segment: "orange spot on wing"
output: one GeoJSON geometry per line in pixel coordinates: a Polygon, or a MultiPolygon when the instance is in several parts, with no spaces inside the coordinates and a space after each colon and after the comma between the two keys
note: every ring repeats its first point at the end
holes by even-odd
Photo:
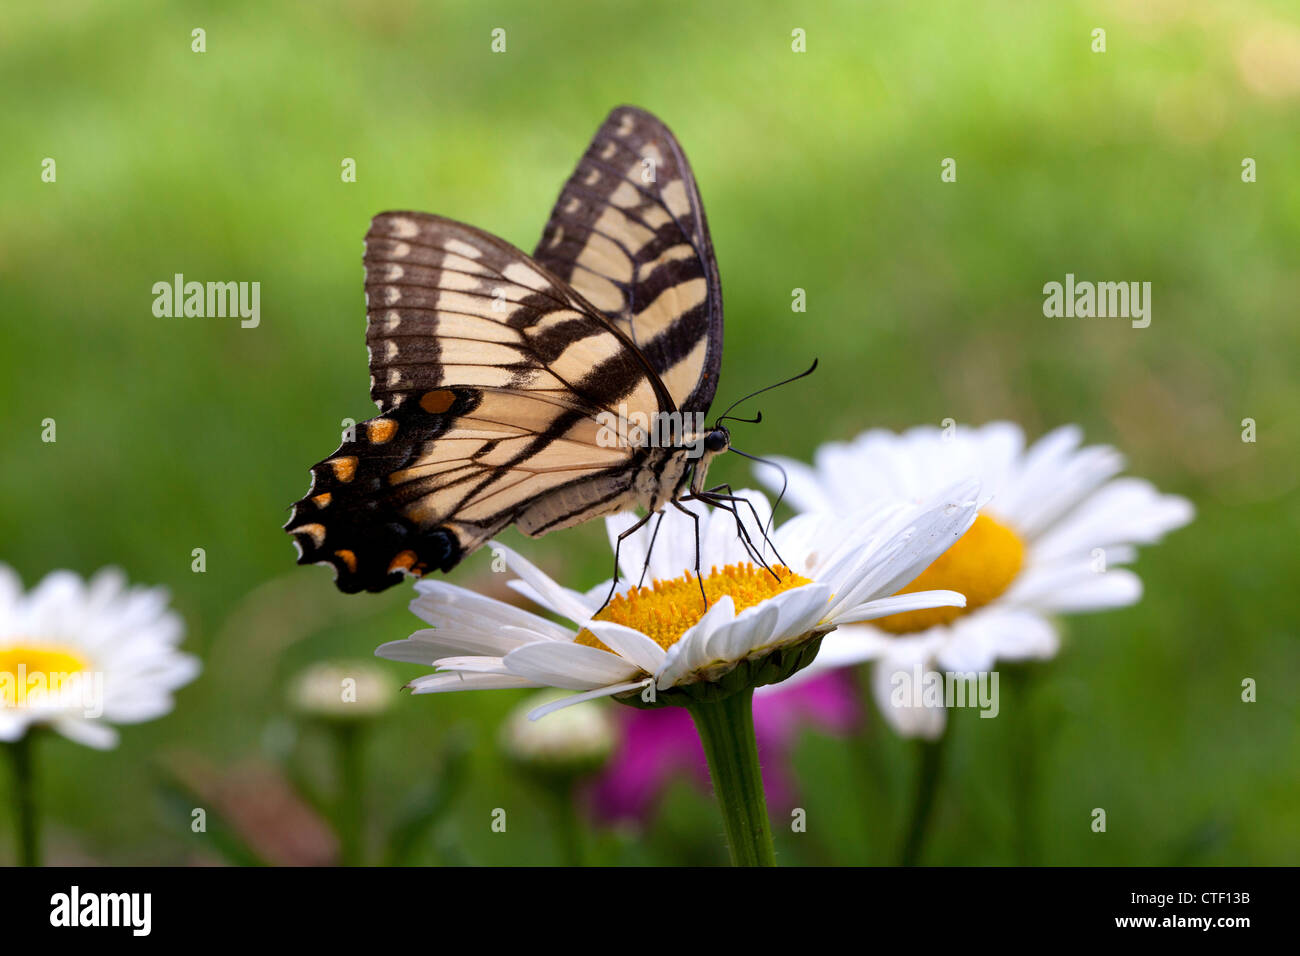
{"type": "Polygon", "coordinates": [[[350,572],[355,573],[357,566],[357,561],[354,552],[350,550],[344,549],[335,551],[334,555],[345,564],[350,572]]]}
{"type": "Polygon", "coordinates": [[[313,497],[312,500],[318,508],[323,508],[329,505],[332,499],[331,493],[326,492],[313,497]]]}
{"type": "Polygon", "coordinates": [[[318,523],[309,523],[290,529],[290,533],[295,534],[306,534],[310,536],[315,547],[320,547],[324,540],[326,534],[326,530],[324,526],[318,523]]]}
{"type": "Polygon", "coordinates": [[[448,389],[441,389],[425,393],[421,398],[419,404],[427,412],[431,414],[438,414],[446,412],[455,401],[455,393],[448,389]]]}
{"type": "Polygon", "coordinates": [[[350,482],[354,477],[357,465],[357,459],[354,455],[331,460],[330,464],[337,479],[342,482],[350,482]]]}
{"type": "Polygon", "coordinates": [[[367,437],[372,444],[382,444],[390,441],[397,431],[398,427],[396,422],[390,419],[381,418],[370,421],[367,425],[367,437]]]}
{"type": "Polygon", "coordinates": [[[404,550],[395,556],[389,566],[388,573],[404,570],[411,571],[419,557],[414,551],[409,550],[404,550]]]}

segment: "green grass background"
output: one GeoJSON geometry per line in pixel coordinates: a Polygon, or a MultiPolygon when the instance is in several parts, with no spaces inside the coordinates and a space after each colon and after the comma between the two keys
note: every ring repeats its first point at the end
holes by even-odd
{"type": "MultiPolygon", "coordinates": [[[[1008,863],[1027,832],[1039,861],[1082,864],[1296,863],[1300,840],[1296,624],[1299,360],[1300,14],[1291,2],[1011,3],[686,3],[150,2],[78,2],[0,8],[0,501],[0,556],[31,584],[51,569],[122,565],[134,581],[167,585],[207,668],[168,718],[125,730],[119,750],[100,754],[60,740],[41,748],[51,858],[126,863],[211,861],[217,850],[169,809],[158,782],[180,766],[203,765],[218,775],[271,760],[285,738],[284,680],[310,660],[359,655],[414,629],[406,589],[350,598],[336,594],[324,569],[297,567],[281,526],[313,463],[336,447],[341,418],[369,418],[360,253],[369,217],[386,208],[426,209],[471,222],[531,249],[563,180],[608,109],[629,101],[662,115],[688,150],[707,206],[728,305],[721,402],[821,360],[817,376],[763,400],[764,424],[735,429],[740,448],[800,456],[867,427],[1013,418],[1035,435],[1067,421],[1127,453],[1131,471],[1196,502],[1197,521],[1138,561],[1148,596],[1125,611],[1070,619],[1061,658],[1037,669],[1027,715],[1006,688],[1002,721],[957,714],[928,862],[1008,863]],[[1043,317],[1041,286],[1065,275],[1154,283],[1153,324],[1043,317]],[[262,326],[244,331],[235,320],[154,318],[150,286],[178,272],[199,280],[260,280],[262,326]],[[1018,809],[1012,738],[1028,725],[1040,732],[1036,812],[1027,820],[1018,809]],[[1258,703],[1239,701],[1242,678],[1258,680],[1258,703]],[[940,183],[942,158],[957,158],[958,182],[940,183]],[[1107,808],[1108,833],[1089,830],[1092,808],[1107,808]],[[507,29],[507,53],[489,52],[492,28],[507,29]],[[40,182],[42,158],[57,159],[58,183],[40,182]],[[358,183],[340,182],[342,158],[356,158],[358,183]],[[807,289],[808,312],[790,312],[792,288],[807,289]],[[190,52],[192,28],[207,29],[207,53],[190,52]],[[1107,53],[1090,52],[1092,28],[1107,29],[1107,53]],[[57,420],[57,444],[40,442],[42,419],[57,420]],[[1258,183],[1240,181],[1245,156],[1258,161],[1258,183]],[[194,547],[207,549],[207,573],[190,572],[194,547]],[[1240,441],[1245,417],[1258,422],[1258,443],[1240,441]],[[807,31],[807,53],[790,51],[794,27],[807,31]]],[[[452,733],[470,740],[468,784],[415,862],[550,863],[559,852],[545,809],[496,752],[495,728],[517,697],[496,693],[401,699],[370,743],[374,840],[412,787],[437,775],[440,749],[452,733]],[[493,807],[511,808],[507,834],[490,832],[493,807]]],[[[778,838],[785,862],[889,862],[894,856],[916,753],[875,722],[869,745],[807,736],[796,753],[810,832],[778,838]]],[[[612,862],[718,862],[721,827],[708,800],[683,783],[670,791],[647,838],[605,833],[599,849],[612,862]]],[[[602,529],[590,526],[521,545],[550,571],[586,586],[606,572],[602,529]]],[[[482,554],[452,575],[473,584],[487,580],[482,554]]],[[[745,461],[718,463],[717,477],[747,483],[745,461]]]]}

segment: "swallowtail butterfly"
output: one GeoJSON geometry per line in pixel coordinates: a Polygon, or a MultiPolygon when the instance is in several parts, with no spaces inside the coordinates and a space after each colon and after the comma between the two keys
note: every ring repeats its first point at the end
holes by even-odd
{"type": "Polygon", "coordinates": [[[532,256],[477,228],[424,212],[388,212],[375,216],[365,240],[364,264],[371,394],[380,411],[329,457],[313,467],[310,493],[295,504],[286,528],[300,548],[299,564],[329,563],[344,592],[381,591],[411,575],[448,570],[511,523],[531,537],[639,506],[650,515],[692,493],[701,494],[710,459],[730,447],[726,428],[681,428],[671,442],[646,441],[645,422],[702,423],[716,389],[722,351],[723,317],[720,283],[703,205],[687,159],[669,128],[645,110],[620,106],[601,125],[565,186],[532,256]],[[610,442],[612,420],[627,428],[622,440],[610,442]]]}

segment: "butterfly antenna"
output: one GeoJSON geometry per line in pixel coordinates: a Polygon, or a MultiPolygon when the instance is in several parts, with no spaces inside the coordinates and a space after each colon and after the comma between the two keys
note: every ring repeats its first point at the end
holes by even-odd
{"type": "MultiPolygon", "coordinates": [[[[760,394],[796,381],[812,374],[818,366],[818,360],[814,359],[812,365],[803,372],[779,382],[761,388],[734,402],[723,412],[718,421],[728,416],[733,409],[744,402],[760,394]]],[[[761,421],[761,412],[759,417],[761,421]]],[[[742,419],[734,419],[740,421],[742,419]]]]}

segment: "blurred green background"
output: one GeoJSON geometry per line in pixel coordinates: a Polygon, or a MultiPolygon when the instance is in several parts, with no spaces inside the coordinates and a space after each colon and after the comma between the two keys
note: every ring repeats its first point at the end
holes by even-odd
{"type": "MultiPolygon", "coordinates": [[[[166,584],[206,670],[167,718],[124,730],[121,748],[104,754],[52,739],[41,750],[50,860],[131,863],[221,860],[213,840],[193,834],[160,780],[227,780],[227,803],[264,799],[263,779],[293,735],[283,685],[305,663],[338,655],[360,657],[414,629],[407,588],[348,598],[336,593],[324,568],[298,568],[282,525],[313,464],[336,447],[342,418],[369,418],[360,250],[370,216],[387,208],[425,209],[471,222],[531,250],[559,188],[607,110],[627,101],[657,112],[682,140],[703,191],[723,279],[728,328],[719,403],[822,360],[817,376],[761,401],[764,423],[734,431],[741,449],[807,457],[818,443],[873,427],[1012,418],[1034,436],[1068,421],[1127,453],[1131,471],[1196,502],[1197,520],[1137,562],[1148,596],[1132,609],[1069,620],[1064,653],[1037,671],[1032,717],[1043,733],[1037,820],[1018,820],[1008,757],[1014,722],[957,714],[928,863],[1005,863],[1026,826],[1044,863],[1296,863],[1300,844],[1296,621],[1299,420],[1300,14],[1293,2],[935,3],[505,3],[91,1],[0,7],[0,343],[0,557],[32,584],[51,569],[122,565],[134,582],[166,584]],[[1120,320],[1044,318],[1042,286],[1067,274],[1153,282],[1155,311],[1145,331],[1120,320]],[[261,282],[261,327],[241,330],[236,319],[155,319],[151,285],[178,272],[194,279],[261,282]],[[1242,678],[1259,680],[1259,703],[1240,703],[1242,678]],[[1109,833],[1090,832],[1091,808],[1107,808],[1109,833]],[[957,159],[958,182],[940,182],[942,158],[957,159]],[[42,158],[57,159],[57,183],[40,182],[42,158]],[[507,53],[489,52],[494,27],[507,29],[507,53]],[[1241,182],[1242,158],[1258,161],[1258,183],[1241,182]],[[207,53],[190,52],[192,28],[207,30],[207,53]],[[40,442],[42,419],[57,420],[57,444],[40,442]],[[793,288],[807,289],[808,312],[790,312],[793,288]],[[194,547],[207,549],[207,573],[190,572],[194,547]],[[343,158],[356,159],[358,182],[339,181],[343,158]],[[1107,53],[1091,52],[1093,28],[1107,29],[1107,53]],[[791,29],[806,30],[807,53],[791,52],[791,29]],[[1241,442],[1245,417],[1258,422],[1258,443],[1241,442]]],[[[412,862],[552,863],[560,853],[545,810],[499,755],[494,738],[514,693],[401,698],[369,744],[373,840],[413,789],[436,778],[449,739],[468,744],[467,784],[435,832],[412,849],[412,862]],[[489,813],[511,807],[509,833],[492,833],[489,813]]],[[[873,718],[870,745],[807,735],[796,753],[810,833],[777,837],[785,862],[891,862],[900,834],[916,754],[873,718]]],[[[671,789],[647,837],[605,833],[600,851],[608,862],[717,862],[724,859],[715,807],[685,782],[671,789]]],[[[553,574],[587,587],[608,572],[603,530],[594,525],[519,545],[553,574]]],[[[750,484],[747,463],[734,457],[715,466],[718,479],[750,484]]],[[[452,579],[491,587],[481,553],[452,579]]],[[[302,729],[307,762],[323,760],[319,739],[302,729]]],[[[1,819],[0,860],[13,859],[8,818],[1,819]]],[[[402,680],[421,669],[385,663],[402,680]]]]}

